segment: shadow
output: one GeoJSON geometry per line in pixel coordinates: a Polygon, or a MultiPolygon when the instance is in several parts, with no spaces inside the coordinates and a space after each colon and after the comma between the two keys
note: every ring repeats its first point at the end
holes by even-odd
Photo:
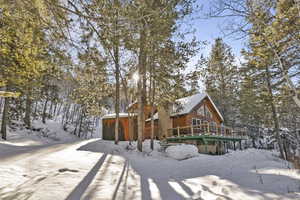
{"type": "MultiPolygon", "coordinates": [[[[121,184],[126,170],[128,167],[128,162],[126,159],[120,176],[116,187],[113,194],[112,200],[115,200],[121,184]]],[[[127,179],[125,176],[125,180],[127,180],[127,179]]],[[[123,196],[127,196],[125,195],[127,194],[123,195],[123,196]]],[[[125,190],[126,192],[126,187],[125,190]]]]}
{"type": "Polygon", "coordinates": [[[194,192],[185,184],[181,181],[177,181],[177,182],[182,188],[185,192],[191,196],[195,195],[194,194],[194,192]]]}
{"type": "Polygon", "coordinates": [[[204,192],[205,191],[206,191],[212,194],[213,194],[218,197],[221,197],[226,200],[233,200],[233,199],[224,195],[220,194],[218,194],[214,192],[208,187],[204,185],[201,185],[201,186],[204,192]]]}
{"type": "Polygon", "coordinates": [[[66,199],[67,200],[79,200],[90,184],[93,180],[96,175],[104,162],[107,155],[108,154],[103,154],[99,160],[89,172],[83,179],[73,190],[68,196],[66,199]]]}
{"type": "MultiPolygon", "coordinates": [[[[90,188],[84,196],[84,200],[94,199],[93,198],[98,189],[99,185],[97,183],[92,185],[91,184],[90,188]]],[[[106,175],[108,171],[108,164],[106,163],[110,163],[113,157],[112,155],[108,154],[108,156],[103,164],[101,168],[101,175],[100,173],[101,177],[102,177],[106,175]]]]}
{"type": "MultiPolygon", "coordinates": [[[[110,173],[110,168],[119,168],[118,172],[110,176],[112,179],[115,174],[115,181],[113,184],[114,189],[106,199],[110,199],[114,200],[121,199],[140,199],[145,200],[158,199],[167,200],[198,199],[200,200],[209,198],[229,200],[239,199],[240,195],[254,199],[264,199],[268,200],[279,199],[300,199],[299,193],[291,193],[281,186],[283,184],[292,185],[300,179],[278,174],[262,174],[265,183],[260,186],[258,175],[252,172],[253,166],[249,166],[249,159],[253,159],[253,155],[248,153],[245,157],[239,156],[238,158],[230,155],[217,157],[213,156],[205,155],[201,158],[197,158],[179,161],[163,157],[150,156],[146,156],[142,153],[135,151],[127,151],[123,143],[116,147],[112,146],[112,142],[103,141],[97,140],[84,145],[76,150],[106,153],[113,148],[117,148],[121,151],[114,153],[124,159],[123,165],[120,164],[112,166],[107,164],[108,170],[106,173],[110,173]],[[274,184],[275,180],[279,183],[274,184]],[[128,172],[130,167],[132,170],[128,172]]],[[[270,167],[262,162],[260,167],[270,167]]],[[[97,191],[97,186],[93,185],[93,190],[97,191]]],[[[105,188],[105,180],[102,180],[105,188]]],[[[299,188],[293,192],[299,192],[299,188]]],[[[98,199],[95,197],[90,199],[98,199]]],[[[252,164],[257,166],[257,163],[252,164]]]]}
{"type": "Polygon", "coordinates": [[[27,146],[19,146],[10,144],[0,143],[0,150],[3,148],[6,151],[0,151],[0,156],[1,161],[5,162],[7,160],[16,159],[25,157],[24,155],[28,154],[29,155],[37,153],[47,153],[47,154],[61,150],[69,146],[78,144],[84,141],[72,141],[64,143],[60,142],[56,143],[41,145],[27,146]]]}

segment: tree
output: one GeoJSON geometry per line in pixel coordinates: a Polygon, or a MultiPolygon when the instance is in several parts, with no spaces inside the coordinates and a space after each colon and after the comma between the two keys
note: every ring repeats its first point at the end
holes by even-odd
{"type": "Polygon", "coordinates": [[[224,123],[228,125],[234,125],[236,117],[235,112],[236,114],[237,97],[236,95],[239,89],[238,84],[239,83],[238,76],[238,72],[237,67],[234,62],[234,56],[231,51],[231,48],[226,44],[225,44],[221,38],[217,38],[213,46],[207,62],[205,66],[200,70],[201,75],[204,81],[207,93],[209,94],[216,103],[221,112],[224,117],[224,123]]]}
{"type": "Polygon", "coordinates": [[[239,34],[239,36],[244,37],[254,33],[251,33],[253,23],[260,24],[260,30],[255,33],[259,35],[261,41],[265,44],[264,48],[271,52],[273,57],[276,62],[276,66],[280,72],[280,84],[286,83],[290,89],[292,98],[298,107],[300,106],[299,93],[295,84],[296,77],[300,77],[299,62],[299,40],[299,29],[300,25],[299,14],[299,2],[291,0],[281,0],[277,1],[273,0],[262,1],[249,1],[241,0],[237,1],[231,0],[216,0],[212,6],[211,12],[208,14],[212,17],[230,17],[239,18],[239,20],[230,20],[230,25],[225,28],[231,34],[239,34]],[[262,7],[265,11],[262,13],[259,11],[262,7]],[[264,17],[261,15],[266,15],[266,11],[268,15],[264,17]],[[236,21],[240,21],[237,23],[233,23],[236,21]]]}
{"type": "Polygon", "coordinates": [[[299,65],[299,20],[297,2],[288,0],[281,0],[277,1],[273,0],[263,1],[231,1],[218,0],[213,9],[212,16],[226,16],[237,17],[241,19],[239,24],[230,27],[231,32],[249,36],[249,49],[247,55],[247,65],[249,69],[252,68],[252,77],[256,82],[259,81],[264,86],[261,91],[260,96],[263,105],[267,106],[270,112],[265,115],[271,115],[271,123],[264,122],[265,125],[274,127],[275,136],[279,146],[281,157],[287,158],[287,154],[284,150],[280,134],[280,120],[278,116],[278,99],[282,98],[279,88],[284,85],[289,87],[290,91],[290,97],[294,100],[295,104],[299,106],[299,92],[296,85],[296,77],[300,76],[299,65]]]}
{"type": "MultiPolygon", "coordinates": [[[[6,86],[6,91],[17,91],[27,96],[25,122],[29,128],[30,126],[30,109],[31,105],[30,96],[33,86],[36,85],[42,74],[48,65],[46,50],[48,45],[42,25],[37,17],[28,13],[28,5],[21,2],[17,2],[13,3],[4,1],[1,5],[1,13],[0,20],[1,28],[0,33],[2,36],[0,40],[1,45],[0,52],[0,66],[1,64],[0,73],[3,81],[6,86]]],[[[6,124],[9,119],[7,115],[9,108],[9,99],[6,97],[4,109],[2,116],[2,126],[1,131],[3,138],[6,138],[6,124]]],[[[39,4],[35,3],[31,4],[33,12],[39,12],[39,4]]]]}

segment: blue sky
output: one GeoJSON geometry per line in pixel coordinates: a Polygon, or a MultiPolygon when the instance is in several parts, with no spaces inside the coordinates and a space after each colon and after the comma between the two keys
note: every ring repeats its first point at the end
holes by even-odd
{"type": "Polygon", "coordinates": [[[241,50],[244,46],[244,41],[240,39],[239,40],[234,38],[232,37],[234,36],[225,36],[223,32],[222,34],[221,27],[223,24],[224,26],[224,19],[222,18],[213,18],[209,19],[197,19],[193,24],[194,28],[196,29],[196,33],[195,34],[198,40],[202,41],[204,40],[208,42],[208,47],[202,52],[205,54],[210,51],[210,48],[216,38],[219,37],[223,38],[224,42],[228,44],[228,45],[232,47],[233,52],[236,56],[240,56],[240,52],[241,50]]]}
{"type": "Polygon", "coordinates": [[[217,37],[221,37],[228,45],[232,47],[233,52],[236,56],[240,57],[240,53],[241,49],[245,46],[246,39],[237,39],[237,35],[225,36],[221,29],[225,27],[225,25],[227,25],[229,21],[237,21],[241,19],[235,18],[205,18],[205,14],[209,11],[211,5],[210,4],[215,0],[198,0],[197,2],[198,6],[203,8],[198,12],[195,12],[193,16],[194,19],[190,22],[192,27],[196,29],[195,35],[198,40],[203,41],[207,41],[209,46],[205,48],[202,53],[206,55],[207,55],[210,50],[210,48],[212,44],[217,37]]]}
{"type": "Polygon", "coordinates": [[[236,35],[227,36],[223,33],[221,29],[225,27],[226,23],[231,20],[238,20],[240,19],[218,18],[206,18],[204,14],[208,12],[211,0],[210,1],[204,0],[198,0],[197,4],[203,6],[201,10],[193,15],[193,19],[191,21],[190,19],[186,21],[186,26],[181,27],[188,30],[191,29],[195,29],[194,35],[198,41],[206,41],[207,45],[201,49],[197,56],[194,57],[190,62],[187,71],[193,70],[194,65],[198,62],[200,55],[208,56],[211,50],[211,47],[215,39],[219,37],[223,38],[223,41],[231,47],[234,54],[236,56],[237,62],[242,58],[240,53],[241,49],[245,47],[246,40],[245,38],[241,39],[237,39],[236,35]]]}

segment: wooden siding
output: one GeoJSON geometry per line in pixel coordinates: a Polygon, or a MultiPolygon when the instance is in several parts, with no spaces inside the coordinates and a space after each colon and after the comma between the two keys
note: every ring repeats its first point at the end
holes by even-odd
{"type": "MultiPolygon", "coordinates": [[[[131,124],[130,129],[132,130],[129,130],[129,118],[127,117],[121,117],[123,118],[119,118],[120,125],[119,126],[119,140],[122,141],[126,141],[130,140],[130,131],[132,135],[134,140],[137,138],[137,122],[136,117],[132,117],[131,120],[131,124]]],[[[103,138],[105,140],[114,140],[115,138],[115,121],[117,121],[113,118],[108,118],[110,119],[104,119],[102,120],[103,138]]]]}
{"type": "Polygon", "coordinates": [[[187,125],[188,117],[188,115],[179,115],[181,116],[176,116],[172,117],[173,123],[173,128],[185,126],[187,125]]]}
{"type": "MultiPolygon", "coordinates": [[[[151,121],[147,121],[145,124],[144,139],[150,139],[151,137],[151,121]]],[[[158,120],[155,120],[154,123],[154,134],[155,134],[154,136],[157,140],[159,137],[159,131],[158,120]]]]}
{"type": "Polygon", "coordinates": [[[173,123],[173,128],[180,127],[188,126],[192,125],[192,119],[194,118],[201,119],[205,120],[209,122],[214,122],[218,125],[221,125],[222,121],[222,120],[218,113],[215,109],[213,105],[210,100],[207,97],[201,101],[198,105],[194,107],[192,111],[189,113],[184,115],[174,116],[172,117],[173,123]],[[212,115],[212,117],[210,118],[198,114],[197,111],[202,105],[205,105],[208,109],[212,115]]]}

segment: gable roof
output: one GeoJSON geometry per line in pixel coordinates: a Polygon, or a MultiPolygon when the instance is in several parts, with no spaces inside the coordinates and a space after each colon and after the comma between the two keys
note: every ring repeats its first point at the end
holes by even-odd
{"type": "Polygon", "coordinates": [[[192,111],[192,109],[202,101],[207,95],[206,93],[197,93],[197,94],[190,96],[182,98],[175,100],[175,104],[174,104],[171,112],[171,116],[187,114],[192,111]]]}
{"type": "MultiPolygon", "coordinates": [[[[191,112],[201,101],[207,97],[209,99],[213,106],[216,111],[220,117],[223,122],[224,120],[224,119],[220,112],[210,97],[206,92],[202,92],[204,93],[198,93],[191,96],[186,97],[175,100],[175,103],[172,108],[173,109],[170,116],[174,116],[187,114],[191,112]]],[[[153,120],[158,119],[158,113],[155,113],[153,117],[155,119],[153,120]]],[[[149,119],[145,120],[148,121],[149,119]]]]}

